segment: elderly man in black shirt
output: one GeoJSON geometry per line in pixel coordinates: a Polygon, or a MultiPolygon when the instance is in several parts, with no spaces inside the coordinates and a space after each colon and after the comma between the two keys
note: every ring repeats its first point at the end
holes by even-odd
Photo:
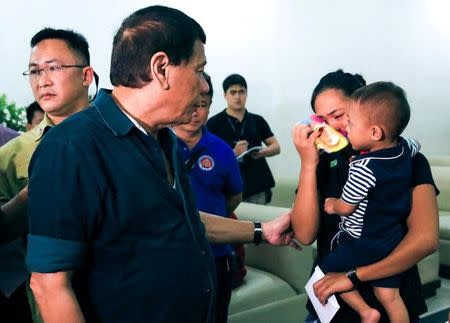
{"type": "Polygon", "coordinates": [[[213,322],[216,283],[213,257],[208,242],[258,242],[262,239],[274,244],[290,244],[289,215],[262,224],[245,221],[237,221],[196,211],[189,181],[178,155],[175,135],[168,127],[190,121],[201,100],[201,95],[209,90],[203,74],[206,59],[204,49],[206,37],[199,23],[177,10],[160,6],[152,6],[137,11],[125,19],[114,38],[110,74],[113,91],[101,90],[92,106],[49,131],[37,149],[30,166],[29,207],[28,265],[32,272],[31,286],[45,322],[213,322]]]}

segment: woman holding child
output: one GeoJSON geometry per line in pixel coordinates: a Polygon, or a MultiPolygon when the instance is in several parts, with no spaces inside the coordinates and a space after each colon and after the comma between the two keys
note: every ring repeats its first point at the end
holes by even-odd
{"type": "MultiPolygon", "coordinates": [[[[372,287],[364,282],[380,279],[403,273],[400,285],[400,293],[408,311],[409,318],[413,321],[418,320],[418,316],[427,310],[420,289],[420,278],[415,264],[423,258],[432,253],[438,247],[438,219],[436,191],[428,162],[422,154],[418,154],[413,158],[412,191],[412,202],[410,214],[406,221],[407,232],[404,238],[387,257],[373,264],[357,267],[350,280],[345,273],[329,273],[315,285],[316,294],[322,302],[335,293],[349,291],[354,287],[352,282],[363,281],[360,291],[367,303],[382,313],[382,321],[387,320],[385,313],[373,294],[372,287]]],[[[318,155],[314,142],[319,134],[306,125],[297,125],[293,131],[294,143],[302,161],[297,193],[291,213],[292,224],[297,238],[302,244],[310,244],[317,238],[318,255],[315,263],[321,262],[329,253],[331,241],[338,231],[339,216],[326,214],[324,210],[324,198],[341,196],[343,187],[348,177],[349,159],[357,153],[350,146],[338,152],[318,155]]],[[[311,101],[311,105],[315,113],[323,118],[331,126],[344,134],[347,127],[347,118],[346,114],[351,94],[359,88],[365,85],[364,79],[358,75],[353,75],[339,70],[324,76],[314,90],[311,101]]],[[[359,320],[359,316],[341,301],[341,308],[332,322],[353,322],[359,320]]],[[[308,309],[313,313],[312,307],[308,309]]]]}

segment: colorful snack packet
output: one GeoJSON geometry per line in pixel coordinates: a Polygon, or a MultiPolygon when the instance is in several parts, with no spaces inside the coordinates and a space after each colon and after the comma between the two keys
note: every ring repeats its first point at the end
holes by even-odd
{"type": "Polygon", "coordinates": [[[315,144],[316,144],[317,149],[330,153],[336,152],[346,147],[349,143],[346,137],[336,130],[330,126],[320,117],[316,115],[312,115],[306,120],[302,121],[302,123],[311,125],[314,131],[318,131],[321,132],[320,136],[316,140],[315,144]]]}

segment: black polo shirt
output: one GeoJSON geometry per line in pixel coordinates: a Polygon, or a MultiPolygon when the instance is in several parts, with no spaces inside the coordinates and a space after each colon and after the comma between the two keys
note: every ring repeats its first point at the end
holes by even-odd
{"type": "Polygon", "coordinates": [[[75,274],[73,286],[84,315],[89,322],[211,322],[215,285],[214,264],[204,227],[194,206],[189,180],[178,157],[175,135],[168,129],[160,130],[157,139],[138,130],[112,99],[110,92],[102,89],[91,107],[71,117],[50,131],[38,147],[30,163],[29,206],[29,240],[27,263],[31,271],[47,273],[74,270],[75,274]],[[168,183],[163,153],[173,169],[175,185],[168,183]]]}
{"type": "MultiPolygon", "coordinates": [[[[207,123],[208,130],[226,142],[233,149],[237,141],[246,140],[249,144],[249,148],[257,146],[261,146],[263,141],[274,136],[268,124],[263,117],[256,114],[250,113],[246,110],[242,122],[226,113],[226,108],[223,111],[210,118],[207,123]]],[[[273,176],[265,158],[253,159],[250,155],[246,155],[241,163],[239,163],[243,185],[243,197],[245,198],[254,194],[267,191],[275,185],[273,176]]]]}

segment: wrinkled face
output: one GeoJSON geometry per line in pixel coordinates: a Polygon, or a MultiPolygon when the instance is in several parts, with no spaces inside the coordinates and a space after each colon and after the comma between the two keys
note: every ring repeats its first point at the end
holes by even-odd
{"type": "Polygon", "coordinates": [[[209,110],[212,102],[212,97],[206,94],[201,96],[202,97],[200,105],[193,113],[191,122],[187,124],[183,124],[176,127],[176,129],[180,129],[187,132],[197,133],[197,132],[201,131],[202,126],[206,123],[209,114],[209,110]]]}
{"type": "Polygon", "coordinates": [[[351,101],[341,90],[332,89],[328,89],[319,94],[316,98],[314,105],[315,110],[317,115],[321,116],[330,126],[339,131],[345,134],[347,126],[347,117],[346,115],[348,107],[351,101]]]}
{"type": "Polygon", "coordinates": [[[84,77],[86,70],[91,67],[79,68],[77,67],[56,69],[56,67],[63,65],[86,65],[74,53],[68,46],[65,41],[58,39],[45,39],[38,43],[31,51],[28,70],[31,71],[37,71],[44,68],[39,74],[30,78],[30,83],[35,99],[46,113],[52,116],[56,116],[61,117],[70,115],[82,109],[87,101],[87,89],[89,84],[84,77]]]}
{"type": "Polygon", "coordinates": [[[247,89],[244,87],[240,85],[231,85],[224,94],[224,96],[227,102],[229,108],[236,111],[245,109],[246,102],[247,96],[247,89]]]}
{"type": "Polygon", "coordinates": [[[360,106],[359,103],[352,101],[349,106],[347,110],[348,122],[347,130],[348,134],[348,138],[352,146],[356,150],[370,150],[371,146],[373,142],[370,135],[371,131],[371,126],[369,122],[369,118],[365,109],[360,106]]]}
{"type": "Polygon", "coordinates": [[[193,55],[189,61],[173,67],[173,71],[171,74],[169,83],[173,90],[170,95],[171,97],[173,109],[173,124],[185,124],[190,122],[194,113],[199,108],[202,98],[202,94],[206,94],[209,90],[209,87],[203,75],[206,60],[203,42],[197,40],[194,45],[193,55]]]}

